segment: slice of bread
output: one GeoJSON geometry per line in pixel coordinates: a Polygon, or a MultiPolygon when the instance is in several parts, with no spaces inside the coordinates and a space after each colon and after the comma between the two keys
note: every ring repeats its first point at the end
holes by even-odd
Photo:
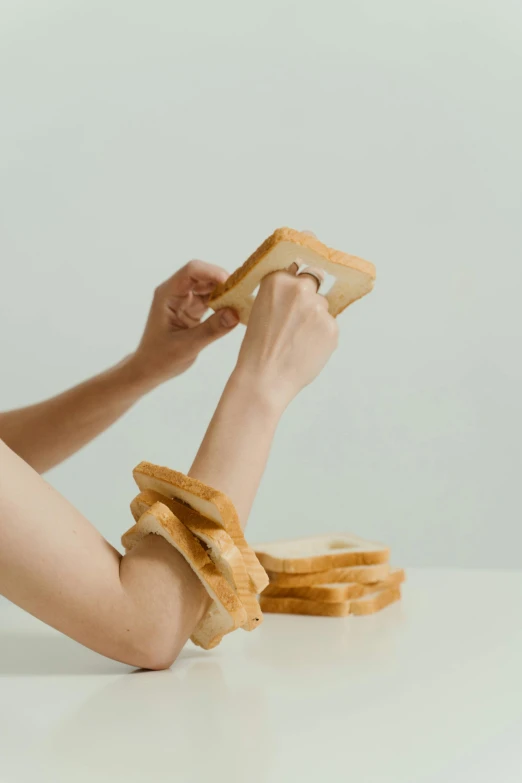
{"type": "Polygon", "coordinates": [[[260,600],[262,611],[268,613],[298,614],[331,617],[343,617],[349,614],[360,615],[367,615],[377,612],[395,602],[401,599],[400,587],[392,587],[369,595],[340,602],[332,602],[316,600],[308,600],[303,598],[285,597],[278,598],[263,595],[260,600]]]}
{"type": "Polygon", "coordinates": [[[142,515],[137,523],[122,536],[122,544],[128,552],[149,534],[161,535],[181,554],[199,578],[212,599],[211,608],[195,629],[191,638],[194,643],[206,649],[210,649],[216,646],[223,636],[246,622],[246,612],[236,593],[210,559],[202,545],[165,504],[157,502],[142,515]]]}
{"type": "Polygon", "coordinates": [[[271,582],[265,591],[266,596],[273,587],[295,587],[333,583],[340,583],[355,582],[363,584],[373,584],[386,579],[390,572],[388,563],[374,565],[339,568],[316,572],[301,574],[290,574],[267,571],[271,582]]]}
{"type": "Polygon", "coordinates": [[[262,595],[260,599],[262,611],[268,613],[294,614],[331,617],[344,617],[350,614],[350,607],[351,601],[346,601],[338,603],[334,603],[296,598],[289,597],[275,598],[262,595]]]}
{"type": "Polygon", "coordinates": [[[353,615],[368,615],[380,611],[393,603],[400,600],[401,596],[401,591],[399,586],[397,586],[371,593],[362,597],[350,601],[350,610],[353,615]]]}
{"type": "Polygon", "coordinates": [[[306,586],[282,586],[277,582],[271,583],[264,592],[263,596],[282,598],[286,597],[336,603],[386,590],[390,588],[399,586],[405,580],[405,572],[401,568],[390,571],[388,577],[381,581],[369,584],[365,584],[354,582],[327,582],[319,584],[306,586]]]}
{"type": "MultiPolygon", "coordinates": [[[[309,573],[344,567],[387,563],[389,559],[389,549],[382,544],[370,542],[349,533],[333,533],[298,539],[277,541],[271,543],[255,545],[255,550],[260,562],[268,570],[280,573],[309,573]]],[[[327,581],[340,581],[335,579],[327,581]]]]}
{"type": "Polygon", "coordinates": [[[406,576],[404,569],[394,569],[389,572],[389,576],[382,580],[372,584],[363,585],[363,595],[366,595],[391,588],[400,586],[405,580],[406,576]]]}
{"type": "Polygon", "coordinates": [[[168,498],[153,490],[145,490],[137,495],[131,503],[131,509],[133,516],[137,520],[158,501],[164,503],[204,546],[209,557],[230,584],[237,592],[238,596],[246,611],[247,617],[246,623],[242,627],[246,630],[254,630],[262,621],[262,613],[247,572],[245,564],[240,552],[227,532],[221,526],[198,513],[188,506],[172,498],[168,498]]]}
{"type": "Polygon", "coordinates": [[[349,305],[372,290],[375,279],[375,268],[373,264],[360,258],[329,248],[313,236],[288,228],[279,228],[250,256],[251,257],[212,293],[209,304],[215,311],[229,306],[237,312],[242,323],[247,323],[254,300],[252,294],[263,278],[274,271],[286,269],[294,262],[320,268],[335,277],[336,281],[326,296],[331,314],[335,317],[349,305]]]}
{"type": "Polygon", "coordinates": [[[167,497],[179,500],[226,530],[240,551],[245,563],[246,568],[256,593],[262,592],[268,583],[268,577],[255,554],[246,541],[234,506],[227,496],[195,479],[178,472],[146,462],[142,462],[133,470],[133,476],[140,490],[154,490],[167,497]]]}
{"type": "Polygon", "coordinates": [[[281,587],[276,584],[269,585],[262,595],[266,597],[283,598],[293,598],[332,603],[340,603],[356,597],[360,597],[364,595],[364,586],[361,584],[353,583],[332,583],[298,587],[281,587]]]}

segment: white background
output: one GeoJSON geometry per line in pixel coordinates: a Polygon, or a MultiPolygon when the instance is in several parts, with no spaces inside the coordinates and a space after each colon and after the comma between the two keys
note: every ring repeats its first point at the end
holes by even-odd
{"type": "MultiPolygon", "coordinates": [[[[520,522],[522,269],[520,251],[522,112],[520,98],[522,7],[516,0],[293,2],[229,0],[76,2],[0,0],[0,404],[5,410],[45,398],[114,363],[136,346],[154,286],[193,256],[234,269],[277,225],[311,228],[325,243],[374,261],[378,274],[375,292],[341,316],[341,347],[319,380],[302,394],[282,423],[250,523],[250,539],[259,540],[331,530],[348,530],[389,543],[396,564],[519,567],[522,542],[520,522]]],[[[115,544],[131,521],[128,505],[134,491],[130,470],[141,458],[187,470],[235,359],[241,331],[209,350],[188,374],[150,395],[112,429],[48,477],[115,544]]]]}

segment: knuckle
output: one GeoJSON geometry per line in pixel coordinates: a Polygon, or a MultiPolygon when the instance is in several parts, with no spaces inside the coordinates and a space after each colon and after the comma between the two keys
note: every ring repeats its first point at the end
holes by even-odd
{"type": "Polygon", "coordinates": [[[291,287],[293,280],[292,276],[283,270],[278,270],[280,271],[275,272],[272,276],[274,280],[274,284],[283,288],[291,287]]]}
{"type": "Polygon", "coordinates": [[[289,284],[291,284],[292,279],[290,275],[283,271],[277,271],[268,275],[262,282],[263,285],[273,290],[283,290],[287,288],[289,284]]]}

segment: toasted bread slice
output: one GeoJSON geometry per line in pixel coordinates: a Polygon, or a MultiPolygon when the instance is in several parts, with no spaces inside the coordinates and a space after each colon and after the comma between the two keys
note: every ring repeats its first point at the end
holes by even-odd
{"type": "Polygon", "coordinates": [[[268,583],[268,577],[253,551],[246,542],[235,508],[227,496],[195,479],[175,471],[146,462],[142,462],[133,471],[134,478],[140,490],[154,490],[167,497],[179,500],[222,527],[228,532],[243,557],[248,573],[256,593],[262,592],[268,583]]]}
{"type": "Polygon", "coordinates": [[[294,614],[331,617],[344,617],[350,614],[350,601],[334,603],[289,597],[275,598],[262,595],[260,601],[262,611],[268,613],[294,614]]]}
{"type": "Polygon", "coordinates": [[[369,542],[350,533],[333,533],[298,539],[277,541],[271,543],[255,545],[255,550],[260,562],[268,570],[281,573],[309,573],[344,567],[387,563],[389,559],[389,549],[381,544],[369,542]]]}
{"type": "Polygon", "coordinates": [[[401,590],[399,586],[396,586],[368,594],[360,598],[354,599],[350,602],[350,610],[353,615],[365,615],[372,614],[381,610],[393,603],[400,600],[401,596],[401,590]]]}
{"type": "Polygon", "coordinates": [[[149,534],[162,535],[184,558],[201,581],[212,599],[211,608],[195,629],[191,641],[207,650],[216,646],[223,636],[246,622],[246,612],[236,593],[208,556],[203,547],[194,536],[166,505],[157,501],[150,509],[143,514],[135,525],[122,536],[122,544],[128,552],[149,534]]]}
{"type": "Polygon", "coordinates": [[[326,296],[331,314],[336,316],[352,303],[371,291],[375,280],[375,268],[373,264],[360,258],[329,248],[313,236],[288,228],[279,228],[250,256],[251,257],[212,293],[209,304],[215,311],[229,306],[237,312],[242,323],[247,323],[254,300],[252,294],[263,278],[273,272],[287,268],[294,262],[320,268],[335,277],[336,281],[326,296]]]}
{"type": "Polygon", "coordinates": [[[364,584],[373,584],[386,579],[390,571],[388,563],[365,566],[355,566],[331,569],[324,571],[300,574],[290,574],[279,572],[267,571],[271,582],[264,592],[266,596],[273,587],[297,587],[330,583],[343,583],[354,582],[364,584]]]}
{"type": "Polygon", "coordinates": [[[172,498],[168,498],[153,490],[145,490],[137,495],[131,503],[131,509],[133,516],[137,520],[158,501],[164,503],[204,546],[209,557],[235,590],[247,613],[246,623],[242,627],[246,630],[254,630],[262,621],[262,613],[247,572],[245,564],[240,552],[227,532],[221,526],[198,513],[188,506],[172,498]]]}

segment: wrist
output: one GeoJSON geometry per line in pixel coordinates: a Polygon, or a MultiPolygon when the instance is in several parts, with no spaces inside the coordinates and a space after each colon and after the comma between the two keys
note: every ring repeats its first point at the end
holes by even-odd
{"type": "Polygon", "coordinates": [[[236,366],[227,385],[227,391],[229,390],[250,405],[269,420],[277,424],[289,402],[282,391],[276,384],[272,383],[260,373],[255,373],[240,367],[236,366]]]}
{"type": "Polygon", "coordinates": [[[129,393],[138,399],[157,387],[160,383],[155,374],[151,372],[135,352],[126,357],[117,365],[112,369],[117,375],[119,383],[125,387],[129,393]]]}

